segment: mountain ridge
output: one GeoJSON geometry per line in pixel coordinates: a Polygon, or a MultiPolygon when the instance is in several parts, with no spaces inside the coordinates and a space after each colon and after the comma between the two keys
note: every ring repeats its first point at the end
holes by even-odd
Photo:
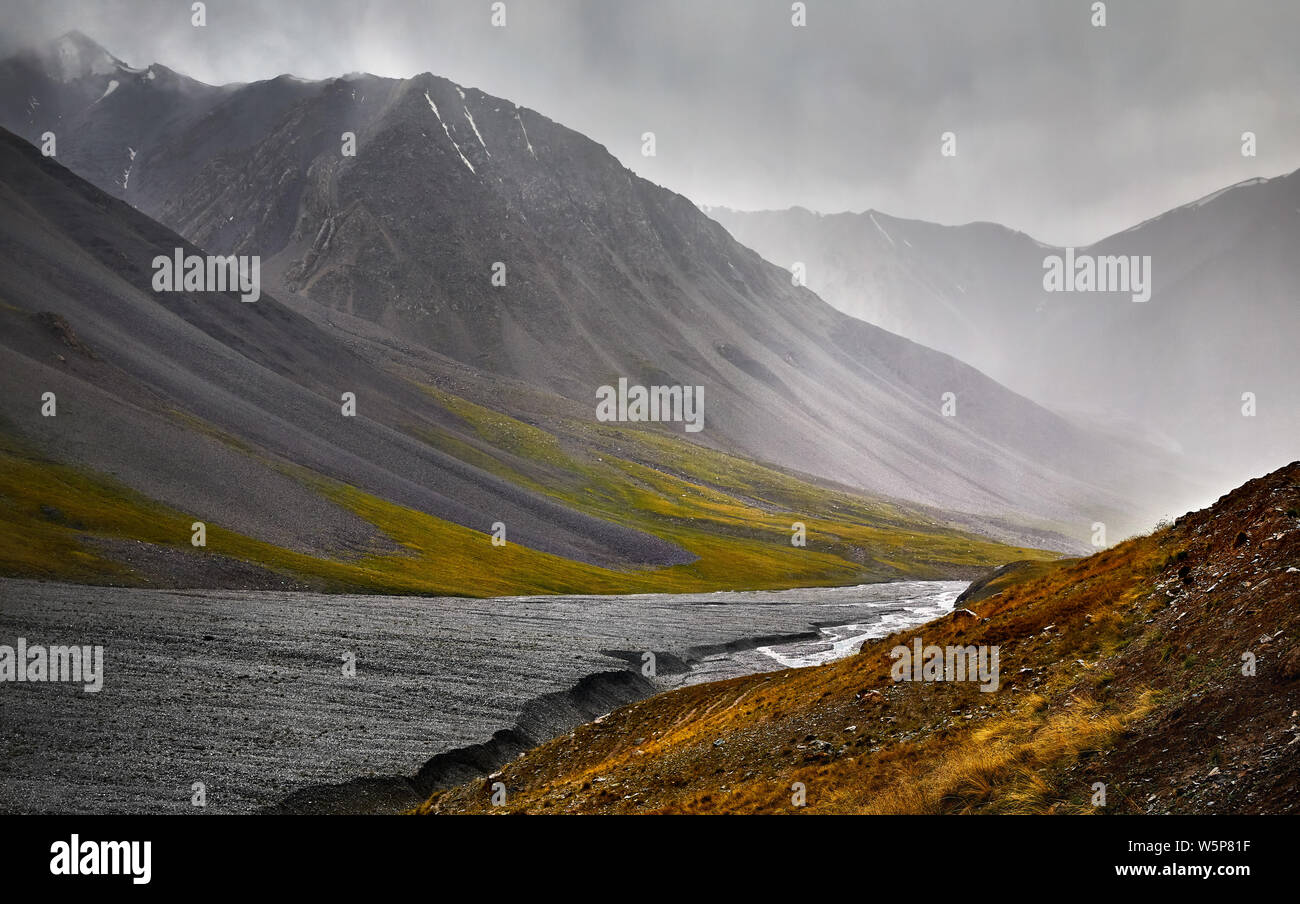
{"type": "Polygon", "coordinates": [[[1300,170],[1281,176],[1240,181],[1075,251],[1081,256],[1120,256],[1150,261],[1150,300],[1136,305],[1125,295],[1046,292],[1043,281],[1046,258],[1066,251],[1002,227],[946,226],[874,213],[819,216],[799,209],[747,214],[717,208],[712,214],[740,239],[786,267],[803,261],[809,284],[839,308],[944,351],[956,352],[1006,385],[1069,417],[1149,436],[1188,457],[1190,469],[1233,483],[1273,466],[1300,444],[1292,400],[1300,387],[1287,361],[1300,333],[1300,314],[1289,300],[1300,271],[1288,250],[1300,237],[1300,170]],[[1245,391],[1259,401],[1256,417],[1242,417],[1245,391]]]}
{"type": "Polygon", "coordinates": [[[967,574],[998,558],[1051,555],[977,538],[970,530],[1069,546],[1063,538],[997,524],[964,523],[935,512],[872,497],[689,444],[664,427],[601,425],[574,403],[486,375],[424,350],[381,347],[346,331],[326,332],[266,294],[252,305],[229,293],[154,293],[150,261],[160,252],[194,248],[171,231],[65,169],[14,135],[0,136],[0,351],[7,383],[0,405],[0,575],[137,586],[228,587],[483,596],[531,593],[769,588],[967,574]],[[791,523],[808,524],[808,547],[790,544],[791,523]],[[342,391],[353,392],[357,415],[345,418],[340,403],[342,391]],[[516,417],[497,397],[507,388],[522,407],[516,417]],[[206,526],[206,546],[191,543],[196,519],[206,526]]]}
{"type": "MultiPolygon", "coordinates": [[[[1152,488],[1179,481],[1163,452],[1133,448],[1121,464],[1103,440],[1014,395],[966,365],[837,313],[728,235],[682,196],[642,180],[589,139],[525,108],[427,73],[404,81],[365,76],[313,82],[270,80],[190,98],[185,89],[171,92],[177,115],[141,149],[99,128],[76,128],[77,141],[90,141],[69,163],[121,153],[108,145],[128,145],[137,156],[127,186],[106,166],[83,168],[87,176],[213,253],[260,253],[271,290],[322,323],[335,311],[362,318],[441,355],[578,400],[620,376],[649,384],[706,385],[710,402],[700,443],[886,495],[982,516],[1015,516],[1028,524],[1086,537],[1097,519],[1128,533],[1167,509],[1152,488]],[[963,397],[957,418],[940,419],[945,391],[963,397]],[[342,133],[357,135],[356,157],[341,154],[342,133]],[[505,265],[506,285],[491,284],[495,264],[505,265]]],[[[124,129],[157,86],[133,81],[113,93],[113,107],[91,110],[86,125],[108,118],[124,129]]],[[[13,98],[0,104],[12,120],[13,98]]]]}
{"type": "MultiPolygon", "coordinates": [[[[287,77],[202,91],[135,79],[74,121],[68,165],[212,253],[260,255],[271,292],[320,325],[336,313],[371,321],[400,343],[413,343],[461,363],[593,405],[598,387],[624,377],[644,385],[706,385],[708,404],[701,444],[887,496],[986,518],[1008,519],[1084,539],[1100,519],[1120,537],[1150,522],[1189,491],[1173,457],[1130,438],[1120,458],[1112,441],[1021,398],[954,358],[840,314],[743,246],[685,197],[641,179],[592,140],[530,110],[428,73],[409,79],[350,77],[303,83],[287,77]],[[162,90],[172,116],[151,118],[141,140],[128,137],[162,90]],[[106,163],[127,149],[133,154],[129,184],[106,163]],[[343,153],[343,133],[356,135],[356,156],[343,153]],[[956,417],[941,412],[950,393],[959,399],[956,417]]],[[[18,91],[0,99],[0,125],[13,118],[18,91]]],[[[29,117],[16,123],[31,140],[36,127],[29,117]]],[[[22,60],[9,59],[0,68],[22,69],[22,60]]],[[[42,91],[65,90],[47,78],[42,91]]]]}

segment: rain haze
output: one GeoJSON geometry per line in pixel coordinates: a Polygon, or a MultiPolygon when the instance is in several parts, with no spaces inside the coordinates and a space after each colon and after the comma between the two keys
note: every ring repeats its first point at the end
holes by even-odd
{"type": "Polygon", "coordinates": [[[246,82],[288,73],[316,80],[359,70],[398,78],[429,71],[529,106],[598,140],[633,170],[702,204],[762,210],[798,206],[826,212],[870,209],[943,223],[995,221],[1055,244],[1086,244],[1234,182],[1289,172],[1300,165],[1300,123],[1291,103],[1300,91],[1300,57],[1294,53],[1300,6],[1290,2],[1109,2],[1105,28],[1094,27],[1091,2],[990,0],[961,4],[925,2],[807,3],[807,27],[791,27],[791,4],[782,0],[647,3],[508,0],[505,27],[493,27],[488,2],[250,2],[209,2],[205,29],[191,26],[189,3],[101,2],[92,9],[68,0],[11,0],[7,5],[0,53],[80,29],[132,66],[159,62],[209,83],[246,82]],[[1245,130],[1258,135],[1257,157],[1236,154],[1245,130]],[[939,155],[940,135],[957,135],[957,157],[939,155]],[[641,156],[641,134],[655,132],[657,156],[641,156]]]}

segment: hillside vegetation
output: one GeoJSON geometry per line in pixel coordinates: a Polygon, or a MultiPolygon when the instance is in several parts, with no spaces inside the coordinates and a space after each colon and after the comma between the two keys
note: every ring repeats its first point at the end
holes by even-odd
{"type": "Polygon", "coordinates": [[[1018,558],[1052,559],[1053,553],[994,542],[946,525],[926,512],[815,484],[783,472],[653,432],[603,426],[586,439],[562,443],[551,433],[453,396],[437,394],[441,404],[467,421],[471,438],[423,430],[424,439],[453,456],[593,516],[653,534],[687,551],[695,561],[666,567],[609,568],[539,552],[513,541],[495,547],[490,535],[384,499],[251,449],[240,451],[275,468],[371,525],[388,543],[347,556],[327,557],[290,549],[213,524],[207,525],[207,546],[191,545],[192,516],[151,499],[104,475],[46,459],[0,431],[0,576],[144,586],[292,587],[339,591],[487,596],[547,592],[593,593],[664,592],[836,585],[906,578],[936,579],[969,576],[992,563],[1018,558]],[[806,526],[807,546],[793,547],[791,526],[796,520],[806,526]]]}
{"type": "Polygon", "coordinates": [[[420,808],[420,813],[1048,813],[1277,812],[1296,808],[1300,741],[1300,465],[1299,461],[1248,484],[1168,527],[1083,559],[1015,571],[1023,578],[938,621],[865,645],[860,654],[826,665],[688,687],[629,705],[534,750],[490,778],[436,793],[420,808]],[[1001,683],[989,694],[972,682],[892,682],[889,651],[918,637],[926,644],[998,645],[1001,683]],[[506,785],[505,805],[492,805],[493,784],[506,785]]]}

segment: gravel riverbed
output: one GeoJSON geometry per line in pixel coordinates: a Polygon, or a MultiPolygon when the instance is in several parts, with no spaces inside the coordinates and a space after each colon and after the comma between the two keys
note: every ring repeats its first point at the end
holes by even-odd
{"type": "Polygon", "coordinates": [[[159,591],[0,580],[0,645],[102,645],[103,689],[93,694],[70,682],[0,682],[0,812],[241,813],[269,806],[301,788],[379,775],[411,775],[436,754],[482,742],[515,725],[533,700],[575,687],[586,677],[619,670],[640,672],[644,651],[657,654],[653,690],[745,673],[812,664],[855,651],[863,638],[922,623],[949,609],[965,582],[909,582],[782,591],[668,595],[522,597],[485,599],[323,595],[303,592],[159,591]],[[192,805],[195,783],[203,784],[206,807],[192,805]]]}

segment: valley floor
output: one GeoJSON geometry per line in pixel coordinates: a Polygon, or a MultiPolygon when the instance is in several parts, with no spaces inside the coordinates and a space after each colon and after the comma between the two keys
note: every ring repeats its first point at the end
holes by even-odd
{"type": "MultiPolygon", "coordinates": [[[[240,813],[274,806],[293,793],[292,810],[390,810],[414,807],[432,787],[409,781],[431,757],[510,733],[509,756],[626,703],[687,682],[780,667],[778,660],[754,648],[775,643],[774,655],[818,658],[835,653],[815,626],[852,624],[854,634],[881,633],[925,620],[950,607],[965,582],[912,582],[769,592],[614,596],[553,596],[482,599],[336,595],[297,592],[163,591],[0,580],[0,643],[103,645],[104,688],[89,694],[76,684],[4,683],[0,692],[0,812],[192,813],[193,784],[203,783],[207,812],[240,813]],[[303,790],[360,778],[383,790],[382,799],[359,801],[344,790],[303,790]],[[655,679],[641,675],[646,651],[655,653],[655,679]],[[344,674],[350,658],[356,676],[344,674]]],[[[459,760],[436,767],[461,782],[475,772],[459,760]]]]}

